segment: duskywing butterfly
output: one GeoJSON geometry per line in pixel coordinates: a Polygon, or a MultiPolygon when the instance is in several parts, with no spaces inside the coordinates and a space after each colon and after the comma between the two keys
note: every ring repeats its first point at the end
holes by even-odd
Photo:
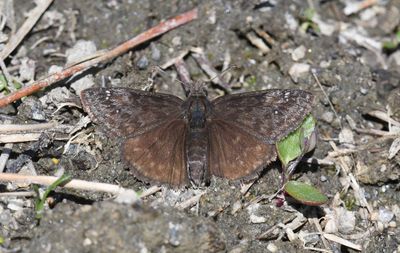
{"type": "Polygon", "coordinates": [[[125,88],[90,88],[82,91],[81,96],[83,107],[92,119],[108,136],[120,138],[122,158],[132,169],[135,176],[141,180],[169,184],[175,186],[187,185],[190,181],[198,185],[206,183],[212,175],[233,180],[245,178],[259,172],[268,164],[276,159],[275,143],[296,129],[310,112],[313,104],[313,94],[302,90],[274,89],[223,96],[210,101],[202,87],[194,85],[186,100],[167,94],[149,92],[125,88]]]}

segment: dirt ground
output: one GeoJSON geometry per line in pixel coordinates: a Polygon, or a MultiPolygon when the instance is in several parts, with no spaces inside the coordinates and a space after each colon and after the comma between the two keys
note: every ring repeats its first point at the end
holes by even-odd
{"type": "MultiPolygon", "coordinates": [[[[166,19],[195,8],[199,9],[199,18],[150,41],[107,63],[98,65],[74,77],[63,80],[32,95],[0,109],[1,123],[28,124],[56,122],[65,127],[63,132],[47,129],[37,140],[14,143],[4,172],[21,174],[58,176],[64,172],[76,179],[119,185],[141,193],[152,186],[136,179],[120,158],[119,140],[109,138],[90,122],[82,123],[86,115],[79,102],[79,92],[92,85],[119,86],[168,93],[184,98],[185,94],[178,80],[175,68],[170,67],[154,76],[154,66],[160,66],[190,49],[184,59],[193,80],[209,80],[212,74],[207,75],[193,52],[202,50],[202,55],[218,73],[228,66],[236,65],[222,77],[234,93],[274,88],[298,88],[312,92],[316,98],[312,113],[318,121],[318,145],[299,165],[294,176],[298,180],[312,184],[329,197],[329,202],[319,207],[289,204],[278,207],[276,201],[268,199],[280,188],[280,164],[276,162],[266,168],[257,180],[248,185],[213,177],[208,187],[176,189],[164,187],[134,204],[118,204],[110,194],[70,189],[58,188],[50,194],[40,223],[35,218],[34,197],[0,196],[0,252],[311,252],[400,252],[400,186],[400,46],[400,1],[362,1],[366,6],[357,9],[361,1],[138,1],[125,0],[88,1],[55,1],[5,62],[10,74],[25,85],[47,76],[50,72],[64,67],[71,54],[86,50],[101,50],[114,47],[166,19]]],[[[14,29],[18,30],[26,19],[26,15],[35,5],[34,1],[6,0],[1,8],[7,18],[0,37],[0,52],[14,29]]],[[[1,192],[32,192],[32,185],[5,183],[0,185],[1,192]]],[[[227,94],[220,84],[210,82],[207,88],[210,99],[227,94]]]]}

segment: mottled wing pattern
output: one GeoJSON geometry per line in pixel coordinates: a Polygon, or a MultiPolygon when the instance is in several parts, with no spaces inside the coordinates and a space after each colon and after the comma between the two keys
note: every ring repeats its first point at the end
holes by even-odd
{"type": "Polygon", "coordinates": [[[254,136],[244,131],[240,128],[227,121],[215,119],[210,121],[208,126],[209,136],[209,153],[208,157],[209,161],[210,171],[215,176],[227,178],[233,180],[243,178],[260,171],[269,163],[276,159],[275,145],[265,143],[259,140],[254,136]]]}
{"type": "Polygon", "coordinates": [[[81,99],[83,107],[90,117],[106,134],[121,137],[131,136],[140,134],[168,120],[179,117],[181,113],[181,105],[183,101],[176,96],[159,93],[153,93],[137,90],[125,88],[89,88],[81,92],[81,99]]]}
{"type": "Polygon", "coordinates": [[[302,121],[310,112],[312,108],[314,98],[312,94],[306,91],[300,90],[271,89],[257,92],[242,93],[220,97],[212,101],[213,108],[213,112],[210,119],[220,119],[230,123],[260,139],[261,141],[272,144],[275,143],[296,129],[300,125],[302,121]]]}
{"type": "Polygon", "coordinates": [[[124,160],[134,168],[133,172],[137,178],[144,180],[163,183],[167,183],[174,186],[180,186],[188,184],[188,177],[186,167],[185,144],[185,140],[187,132],[187,123],[183,120],[173,120],[156,127],[142,134],[125,140],[122,146],[122,156],[124,160]]]}

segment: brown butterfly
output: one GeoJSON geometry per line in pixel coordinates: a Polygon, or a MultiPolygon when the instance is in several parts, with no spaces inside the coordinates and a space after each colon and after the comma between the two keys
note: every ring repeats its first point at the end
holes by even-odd
{"type": "Polygon", "coordinates": [[[307,91],[286,89],[275,89],[221,96],[210,102],[202,86],[194,85],[186,100],[167,94],[149,92],[125,88],[92,88],[82,91],[81,96],[83,107],[92,119],[108,136],[120,138],[122,158],[132,169],[135,176],[141,180],[160,183],[165,183],[175,186],[182,186],[192,182],[197,185],[207,183],[212,175],[233,180],[246,178],[259,172],[268,164],[276,159],[275,143],[296,129],[310,112],[313,105],[313,95],[307,91]]]}

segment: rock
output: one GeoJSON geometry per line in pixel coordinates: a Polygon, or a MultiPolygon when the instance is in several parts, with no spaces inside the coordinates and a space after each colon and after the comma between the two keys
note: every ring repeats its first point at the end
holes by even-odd
{"type": "Polygon", "coordinates": [[[46,213],[34,233],[34,237],[27,248],[27,252],[157,252],[225,252],[225,241],[224,236],[218,229],[214,223],[204,218],[198,217],[189,217],[173,208],[156,210],[140,205],[124,205],[113,202],[98,202],[91,206],[82,206],[61,204],[51,211],[46,213]]]}
{"type": "Polygon", "coordinates": [[[303,58],[304,58],[306,52],[306,48],[302,45],[293,50],[293,52],[291,54],[292,58],[294,61],[298,61],[302,59],[303,58]]]}
{"type": "Polygon", "coordinates": [[[97,50],[95,43],[91,41],[80,40],[76,42],[76,44],[71,48],[66,50],[66,55],[67,59],[66,63],[67,65],[73,63],[78,62],[82,60],[87,56],[94,54],[97,50]]]}
{"type": "Polygon", "coordinates": [[[354,230],[355,226],[355,213],[351,211],[349,211],[342,207],[335,208],[335,213],[337,226],[338,230],[340,233],[349,234],[354,230]]]}
{"type": "Polygon", "coordinates": [[[306,75],[310,70],[310,66],[309,64],[301,63],[294,63],[289,70],[289,74],[294,83],[298,83],[298,79],[301,77],[306,75]]]}
{"type": "Polygon", "coordinates": [[[378,213],[378,221],[380,221],[384,224],[386,224],[390,222],[394,217],[394,213],[391,211],[383,207],[380,207],[378,213]]]}
{"type": "Polygon", "coordinates": [[[144,55],[142,56],[141,56],[137,63],[138,64],[136,64],[139,69],[143,70],[147,68],[149,64],[149,62],[146,56],[144,55]]]}

